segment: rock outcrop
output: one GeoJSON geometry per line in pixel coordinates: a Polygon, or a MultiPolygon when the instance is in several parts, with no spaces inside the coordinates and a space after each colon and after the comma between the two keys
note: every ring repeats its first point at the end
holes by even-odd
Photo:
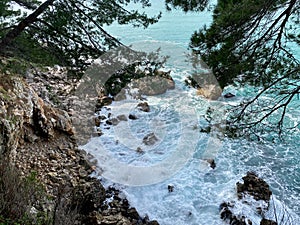
{"type": "MultiPolygon", "coordinates": [[[[130,206],[127,200],[119,196],[118,190],[112,189],[105,190],[98,180],[89,176],[95,169],[94,162],[88,160],[93,158],[78,148],[72,121],[76,112],[72,111],[69,103],[73,98],[65,98],[71,91],[76,84],[57,85],[71,82],[67,80],[63,81],[66,77],[41,72],[38,77],[28,74],[27,81],[32,81],[30,86],[23,77],[0,75],[0,163],[14,166],[18,171],[21,177],[27,177],[34,173],[39,184],[40,182],[44,195],[40,198],[30,197],[29,205],[18,205],[25,208],[30,218],[39,215],[45,215],[55,224],[159,224],[155,221],[151,221],[147,218],[141,218],[136,210],[130,206]],[[65,90],[61,94],[58,90],[65,90]],[[52,87],[51,97],[49,91],[52,87]],[[60,95],[65,97],[59,99],[60,95]],[[50,76],[47,81],[47,74],[50,76]],[[53,103],[53,99],[58,100],[53,103]]],[[[21,195],[26,193],[18,193],[21,195]]]]}
{"type": "Polygon", "coordinates": [[[262,219],[260,223],[260,225],[278,225],[277,222],[270,220],[266,219],[262,219]]]}
{"type": "MultiPolygon", "coordinates": [[[[241,204],[245,204],[249,207],[255,209],[255,213],[262,216],[261,223],[259,224],[273,224],[274,221],[266,220],[264,217],[264,213],[269,209],[270,198],[272,194],[268,184],[264,180],[260,178],[253,172],[247,172],[247,175],[242,178],[245,183],[237,183],[237,195],[241,204]],[[250,196],[254,200],[249,199],[250,196]],[[259,202],[259,204],[255,204],[259,202]]],[[[233,210],[236,203],[232,202],[223,202],[220,206],[220,217],[231,225],[235,224],[242,225],[252,225],[252,221],[245,215],[235,215],[233,210]]]]}
{"type": "Polygon", "coordinates": [[[143,74],[145,72],[140,72],[141,76],[137,79],[130,79],[130,82],[126,80],[126,85],[124,81],[123,82],[123,88],[116,92],[115,93],[114,99],[117,101],[126,99],[126,95],[128,95],[135,99],[143,99],[142,95],[146,95],[150,96],[164,94],[167,90],[171,90],[175,88],[175,83],[171,76],[170,77],[170,72],[157,71],[152,75],[151,76],[143,74]]]}
{"type": "Polygon", "coordinates": [[[152,132],[148,134],[143,138],[143,142],[144,144],[150,146],[148,145],[153,145],[159,140],[153,132],[152,132]]]}
{"type": "Polygon", "coordinates": [[[252,196],[256,200],[263,200],[269,203],[272,192],[269,187],[269,186],[263,179],[259,178],[256,174],[252,172],[248,172],[246,176],[242,178],[244,182],[243,184],[238,182],[236,185],[237,185],[237,193],[239,198],[242,199],[244,194],[248,194],[252,196]]]}
{"type": "Polygon", "coordinates": [[[150,112],[150,107],[148,103],[146,102],[140,102],[137,106],[138,109],[144,112],[150,112]]]}
{"type": "Polygon", "coordinates": [[[6,153],[14,154],[18,145],[22,140],[31,141],[38,137],[49,138],[55,138],[55,132],[61,132],[70,135],[74,134],[70,119],[68,115],[64,110],[56,109],[45,103],[26,82],[21,77],[2,75],[0,77],[1,81],[0,86],[0,106],[1,104],[0,114],[1,132],[2,136],[0,151],[2,155],[6,153]]]}

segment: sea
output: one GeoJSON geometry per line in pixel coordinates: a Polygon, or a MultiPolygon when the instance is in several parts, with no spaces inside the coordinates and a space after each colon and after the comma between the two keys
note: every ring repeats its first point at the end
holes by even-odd
{"type": "MultiPolygon", "coordinates": [[[[101,110],[98,114],[123,119],[116,126],[100,125],[103,135],[99,137],[94,137],[82,148],[94,156],[98,163],[97,172],[93,175],[100,179],[105,186],[113,185],[121,190],[122,195],[128,199],[131,205],[137,209],[141,216],[146,216],[162,225],[224,225],[229,223],[220,219],[220,203],[229,202],[233,205],[232,211],[237,215],[251,219],[252,224],[259,225],[262,217],[279,221],[279,224],[300,225],[300,133],[299,129],[279,141],[270,140],[252,141],[242,137],[234,138],[227,137],[217,128],[209,133],[199,131],[207,126],[211,118],[221,124],[226,120],[226,106],[237,104],[245,98],[256,94],[256,89],[249,86],[227,86],[222,94],[230,92],[236,96],[231,99],[212,99],[197,94],[197,90],[187,87],[184,82],[186,78],[196,72],[207,74],[211,87],[217,89],[218,85],[206,65],[198,59],[193,60],[188,47],[191,35],[205,25],[209,26],[213,20],[211,11],[185,13],[178,9],[166,11],[163,1],[152,0],[152,7],[144,10],[151,15],[156,15],[161,11],[163,16],[158,23],[151,25],[146,29],[127,25],[119,25],[115,23],[105,28],[108,32],[133,49],[149,53],[158,51],[161,56],[167,56],[163,70],[169,72],[175,82],[175,88],[163,94],[154,96],[143,96],[144,100],[137,100],[131,96],[137,91],[134,87],[126,94],[127,98],[121,101],[116,101],[101,110]],[[236,193],[236,182],[243,182],[242,178],[249,171],[253,171],[268,183],[273,194],[268,209],[264,210],[263,215],[259,214],[257,208],[264,207],[264,203],[247,197],[244,201],[239,200],[236,193]],[[150,112],[139,111],[138,103],[148,101],[150,112]],[[217,165],[213,170],[206,159],[214,159],[217,165]],[[124,119],[124,115],[135,115],[137,119],[124,119]],[[148,145],[145,139],[152,139],[154,143],[148,145]]],[[[289,117],[299,119],[299,110],[295,109],[289,117]]],[[[123,63],[130,63],[130,57],[122,53],[123,63]]],[[[300,54],[300,49],[294,49],[295,53],[300,54]]],[[[136,5],[128,5],[131,10],[136,5]]]]}

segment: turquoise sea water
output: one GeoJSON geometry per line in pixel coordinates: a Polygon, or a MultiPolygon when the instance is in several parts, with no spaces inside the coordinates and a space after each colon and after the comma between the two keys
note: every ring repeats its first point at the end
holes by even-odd
{"type": "MultiPolygon", "coordinates": [[[[147,29],[141,28],[134,28],[130,25],[121,25],[113,24],[113,26],[104,27],[109,31],[109,33],[118,38],[125,44],[130,44],[139,41],[151,40],[160,41],[164,41],[173,43],[183,47],[187,48],[191,35],[205,24],[209,25],[212,21],[211,14],[210,12],[194,13],[184,13],[179,10],[173,10],[170,12],[165,10],[164,1],[152,0],[152,7],[150,8],[143,9],[147,14],[152,15],[157,15],[162,11],[162,17],[159,22],[149,26],[147,29]]],[[[138,9],[132,5],[132,7],[134,9],[138,9]]]]}
{"type": "MultiPolygon", "coordinates": [[[[163,10],[163,16],[160,22],[146,29],[114,25],[107,28],[110,33],[118,37],[126,44],[132,44],[135,49],[149,51],[162,47],[161,52],[171,56],[166,65],[166,70],[170,70],[176,85],[175,90],[168,91],[165,95],[146,97],[151,109],[150,113],[145,113],[135,109],[138,101],[131,99],[113,103],[107,111],[103,110],[101,114],[111,113],[112,116],[135,114],[139,119],[120,123],[111,129],[104,129],[104,135],[99,138],[93,138],[84,148],[98,159],[99,166],[104,171],[104,177],[100,176],[107,186],[113,184],[121,189],[130,202],[143,215],[148,215],[150,219],[156,219],[161,225],[186,225],[226,224],[220,219],[218,206],[224,201],[237,201],[235,186],[248,171],[254,171],[268,183],[273,193],[273,199],[270,209],[265,216],[274,219],[274,204],[277,211],[277,216],[289,215],[291,220],[289,224],[300,225],[300,144],[299,131],[286,137],[284,141],[275,143],[266,141],[259,143],[241,138],[235,139],[223,138],[199,132],[199,127],[205,126],[205,113],[208,107],[219,108],[219,113],[215,117],[222,117],[222,105],[233,104],[244,96],[254,94],[249,87],[239,88],[227,87],[241,97],[229,101],[210,101],[197,95],[195,90],[186,88],[183,83],[185,77],[192,73],[192,65],[186,61],[185,55],[191,34],[202,26],[211,22],[210,12],[185,14],[180,11],[165,12],[161,1],[153,0],[153,8],[149,10],[151,14],[163,10]],[[142,143],[143,137],[150,132],[154,132],[159,139],[154,146],[147,146],[142,143]],[[217,166],[213,171],[202,159],[210,157],[215,158],[217,166]],[[115,171],[105,172],[109,166],[116,166],[115,171]],[[135,150],[140,146],[144,151],[142,155],[135,150]],[[168,192],[168,185],[174,186],[174,192],[168,192]],[[108,153],[104,158],[103,151],[108,153]]],[[[234,211],[239,214],[249,216],[254,224],[259,224],[259,217],[251,205],[236,203],[238,207],[234,211]]],[[[296,109],[291,117],[299,118],[296,109]]]]}

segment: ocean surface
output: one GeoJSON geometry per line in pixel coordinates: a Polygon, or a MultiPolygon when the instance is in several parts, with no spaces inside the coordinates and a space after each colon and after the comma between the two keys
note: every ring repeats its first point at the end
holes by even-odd
{"type": "MultiPolygon", "coordinates": [[[[259,224],[261,218],[256,212],[255,208],[259,206],[260,202],[249,199],[250,204],[242,204],[236,197],[236,183],[241,181],[248,171],[254,171],[269,184],[273,194],[270,208],[265,214],[266,218],[274,219],[276,214],[278,219],[285,218],[283,224],[300,224],[300,142],[299,131],[285,137],[284,141],[274,143],[270,141],[259,142],[251,141],[241,138],[232,139],[225,137],[218,131],[213,130],[210,134],[200,132],[201,127],[207,126],[207,109],[215,109],[212,117],[222,123],[225,119],[224,107],[230,104],[235,104],[245,96],[254,95],[252,87],[227,87],[224,92],[230,91],[238,96],[230,100],[220,99],[216,101],[208,100],[196,94],[196,90],[185,86],[184,81],[186,77],[196,71],[206,71],[201,62],[195,66],[187,55],[189,39],[193,32],[201,28],[204,24],[209,25],[212,20],[210,12],[196,13],[184,13],[178,10],[167,13],[164,9],[163,1],[153,0],[153,7],[147,10],[148,13],[157,14],[159,10],[163,12],[161,20],[147,29],[113,25],[106,28],[110,33],[135,49],[149,52],[160,49],[160,54],[169,56],[164,69],[169,72],[175,81],[176,88],[158,96],[145,96],[146,100],[150,106],[150,112],[143,112],[137,109],[137,105],[140,101],[128,97],[126,100],[115,102],[110,106],[103,108],[99,114],[114,117],[133,114],[139,119],[123,121],[117,125],[109,128],[102,123],[101,128],[104,134],[100,137],[92,138],[83,148],[92,154],[98,160],[99,174],[95,174],[106,185],[114,185],[119,188],[141,215],[157,220],[161,225],[218,225],[227,224],[220,219],[219,206],[224,201],[236,202],[234,210],[237,214],[249,217],[255,225],[259,224]],[[147,145],[143,142],[143,138],[152,132],[157,138],[154,145],[147,145]],[[217,166],[214,170],[205,162],[209,158],[214,158],[217,166]],[[173,191],[169,192],[168,188],[173,187],[173,191]]],[[[291,117],[296,118],[300,117],[296,109],[291,117]]]]}

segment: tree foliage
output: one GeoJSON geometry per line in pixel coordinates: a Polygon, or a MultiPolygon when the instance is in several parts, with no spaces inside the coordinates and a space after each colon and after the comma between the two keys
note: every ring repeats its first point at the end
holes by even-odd
{"type": "Polygon", "coordinates": [[[241,78],[241,81],[251,82],[253,84],[267,84],[277,77],[285,73],[299,64],[299,60],[294,57],[290,48],[293,42],[297,43],[300,37],[297,33],[299,16],[299,1],[293,0],[268,1],[246,0],[235,1],[223,0],[215,8],[213,17],[214,21],[210,28],[204,28],[194,34],[191,39],[191,48],[198,52],[206,63],[213,68],[214,73],[222,87],[234,82],[237,77],[241,78]]]}
{"type": "Polygon", "coordinates": [[[141,4],[144,7],[150,7],[149,0],[83,0],[49,0],[41,2],[36,0],[4,0],[0,6],[1,13],[0,18],[1,22],[0,43],[0,52],[5,53],[13,51],[24,52],[23,45],[18,42],[23,41],[31,45],[38,46],[56,58],[61,64],[84,69],[91,59],[96,58],[110,48],[121,45],[120,41],[113,37],[103,29],[103,26],[112,24],[115,21],[120,24],[129,24],[146,27],[154,23],[159,19],[160,15],[149,17],[147,15],[136,10],[130,10],[126,9],[127,5],[132,2],[141,4]],[[27,14],[18,8],[29,10],[27,14]]]}
{"type": "MultiPolygon", "coordinates": [[[[258,126],[268,132],[275,129],[281,133],[284,128],[297,128],[300,124],[287,117],[288,111],[299,107],[297,97],[300,92],[300,67],[299,54],[297,57],[295,49],[299,49],[300,39],[300,16],[300,2],[296,0],[219,0],[213,11],[213,23],[208,27],[204,27],[194,33],[191,38],[190,47],[196,53],[200,54],[202,59],[211,67],[217,79],[222,87],[232,84],[256,86],[257,96],[251,99],[247,98],[237,107],[241,110],[235,110],[230,122],[235,126],[241,128],[246,128],[253,133],[257,133],[258,126]]],[[[184,5],[186,1],[173,1],[175,6],[181,5],[185,11],[189,8],[184,5]]],[[[203,1],[192,1],[195,4],[203,1]]]]}
{"type": "Polygon", "coordinates": [[[192,11],[202,11],[207,7],[209,0],[188,0],[184,1],[180,0],[165,0],[166,6],[167,9],[170,10],[173,8],[171,7],[179,8],[183,9],[185,12],[192,11]]]}

